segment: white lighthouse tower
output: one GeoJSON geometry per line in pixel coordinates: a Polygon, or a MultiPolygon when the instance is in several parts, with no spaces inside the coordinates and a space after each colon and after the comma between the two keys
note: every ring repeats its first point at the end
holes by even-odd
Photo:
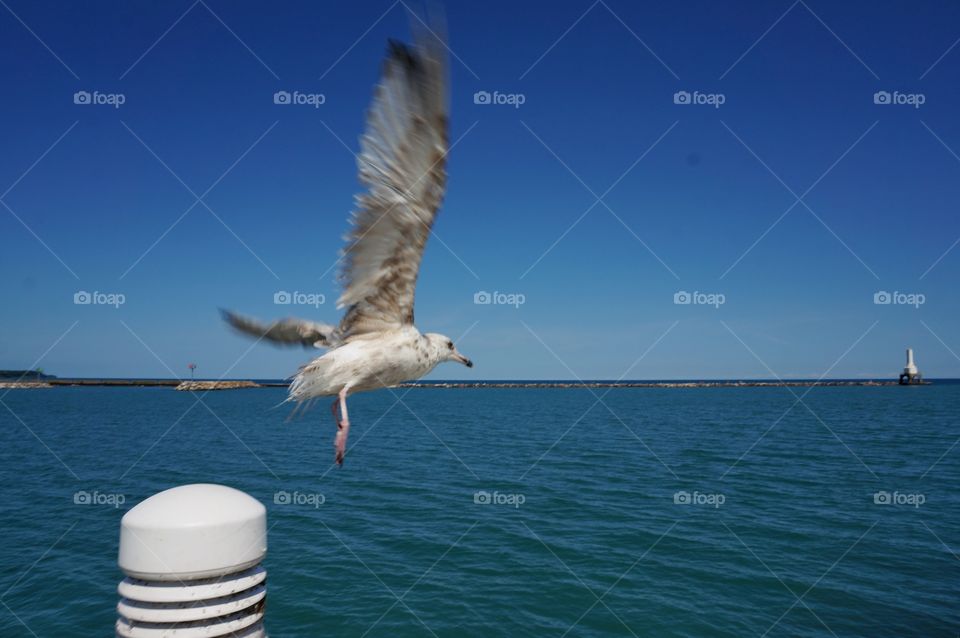
{"type": "Polygon", "coordinates": [[[917,384],[922,382],[922,376],[914,362],[913,352],[912,348],[907,348],[906,353],[906,364],[899,378],[899,383],[903,385],[912,384],[917,384]]]}

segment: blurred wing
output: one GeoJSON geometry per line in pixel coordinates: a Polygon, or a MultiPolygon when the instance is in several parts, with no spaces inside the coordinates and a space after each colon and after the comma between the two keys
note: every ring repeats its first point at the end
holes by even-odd
{"type": "Polygon", "coordinates": [[[225,310],[221,310],[224,320],[239,332],[280,345],[311,347],[323,348],[332,347],[337,344],[336,328],[331,325],[294,318],[286,318],[269,323],[265,323],[225,310]]]}
{"type": "Polygon", "coordinates": [[[445,72],[446,62],[443,42],[435,36],[424,34],[412,48],[392,41],[367,119],[367,129],[361,140],[361,153],[358,159],[360,181],[369,190],[358,195],[339,277],[344,289],[337,306],[348,308],[338,329],[345,340],[358,335],[390,329],[413,323],[414,292],[423,251],[444,193],[448,127],[445,72]]]}

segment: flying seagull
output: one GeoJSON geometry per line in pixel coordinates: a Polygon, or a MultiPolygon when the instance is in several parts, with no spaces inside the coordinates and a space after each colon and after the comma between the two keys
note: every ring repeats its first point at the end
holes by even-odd
{"type": "Polygon", "coordinates": [[[359,180],[368,189],[357,196],[338,275],[343,289],[336,307],[347,309],[338,326],[292,318],[264,323],[223,310],[224,319],[238,331],[278,344],[325,348],[329,351],[302,367],[290,386],[288,401],[301,402],[319,396],[338,396],[331,408],[338,430],[334,441],[336,464],[343,465],[350,424],[347,407],[348,394],[392,386],[422,377],[443,361],[455,361],[472,368],[472,361],[458,351],[452,340],[441,334],[420,332],[414,325],[414,293],[422,255],[444,193],[446,179],[445,162],[448,149],[448,119],[445,45],[433,32],[419,35],[412,46],[391,41],[367,120],[358,158],[359,180]]]}

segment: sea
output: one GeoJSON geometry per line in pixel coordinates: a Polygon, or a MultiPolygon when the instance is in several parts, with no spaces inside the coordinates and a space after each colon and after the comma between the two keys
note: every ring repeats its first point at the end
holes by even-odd
{"type": "Polygon", "coordinates": [[[0,391],[0,637],[90,637],[115,635],[118,533],[124,513],[157,491],[188,483],[219,483],[245,491],[266,505],[268,530],[266,626],[271,638],[345,636],[529,636],[814,637],[958,637],[960,630],[960,383],[935,380],[931,385],[902,387],[528,388],[397,388],[350,398],[351,446],[343,467],[333,465],[334,426],[327,401],[293,418],[282,387],[191,394],[166,388],[68,387],[0,391]]]}

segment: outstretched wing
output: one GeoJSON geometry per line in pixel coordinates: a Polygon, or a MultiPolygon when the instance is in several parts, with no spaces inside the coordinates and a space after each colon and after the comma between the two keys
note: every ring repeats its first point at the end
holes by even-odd
{"type": "Polygon", "coordinates": [[[257,338],[261,338],[279,345],[284,345],[322,348],[335,346],[338,341],[335,327],[331,325],[294,318],[288,318],[266,323],[225,310],[220,310],[225,321],[238,331],[257,338]]]}
{"type": "Polygon", "coordinates": [[[367,119],[367,129],[361,140],[361,153],[358,159],[360,181],[369,190],[357,196],[339,278],[344,288],[337,306],[348,308],[338,328],[344,340],[367,333],[391,329],[414,322],[414,294],[421,258],[444,192],[446,178],[445,161],[448,145],[445,46],[433,32],[418,37],[413,47],[391,41],[379,83],[367,119]]]}

